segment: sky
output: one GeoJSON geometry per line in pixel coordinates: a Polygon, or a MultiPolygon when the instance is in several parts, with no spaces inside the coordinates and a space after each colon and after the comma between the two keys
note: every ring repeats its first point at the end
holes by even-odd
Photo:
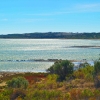
{"type": "Polygon", "coordinates": [[[20,33],[18,34],[24,33],[43,32],[100,32],[100,0],[0,0],[0,34],[11,34],[20,33]]]}

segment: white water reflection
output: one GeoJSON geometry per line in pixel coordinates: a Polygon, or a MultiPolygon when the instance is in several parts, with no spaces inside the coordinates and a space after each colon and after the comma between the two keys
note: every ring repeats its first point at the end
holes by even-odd
{"type": "Polygon", "coordinates": [[[91,40],[85,39],[87,40],[79,39],[0,39],[0,60],[4,60],[5,62],[0,62],[0,71],[34,71],[43,71],[52,65],[50,62],[43,62],[45,63],[37,62],[6,62],[8,60],[16,61],[17,60],[24,60],[26,61],[30,59],[61,59],[76,60],[80,60],[85,59],[89,61],[94,60],[96,60],[100,58],[100,49],[95,47],[96,46],[100,46],[100,41],[99,39],[95,40],[91,40]],[[84,46],[94,46],[93,48],[85,48],[84,46]],[[76,46],[83,46],[81,49],[81,47],[74,47],[76,46]]]}

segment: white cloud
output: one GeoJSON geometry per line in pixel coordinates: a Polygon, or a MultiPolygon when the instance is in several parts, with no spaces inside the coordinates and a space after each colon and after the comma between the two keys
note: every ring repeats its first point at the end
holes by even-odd
{"type": "Polygon", "coordinates": [[[31,23],[38,22],[42,21],[41,22],[43,21],[54,20],[49,18],[50,19],[39,18],[41,19],[37,18],[38,19],[32,18],[34,19],[28,18],[24,18],[22,19],[16,19],[10,20],[10,22],[23,23],[31,23]]]}
{"type": "Polygon", "coordinates": [[[8,21],[8,19],[6,18],[4,18],[0,20],[1,21],[8,21]]]}
{"type": "Polygon", "coordinates": [[[8,20],[7,18],[5,18],[1,20],[5,21],[9,21],[8,20]]]}
{"type": "Polygon", "coordinates": [[[99,11],[100,13],[100,3],[95,4],[97,3],[93,4],[81,4],[73,5],[72,7],[65,9],[64,9],[61,11],[51,12],[47,13],[43,13],[31,14],[27,14],[25,15],[32,16],[51,16],[60,15],[74,13],[78,13],[91,12],[95,12],[99,11]]]}
{"type": "Polygon", "coordinates": [[[44,13],[32,14],[27,14],[25,15],[32,16],[52,16],[65,14],[70,13],[74,13],[71,11],[60,11],[62,12],[57,11],[59,12],[54,12],[44,13]]]}
{"type": "MultiPolygon", "coordinates": [[[[43,13],[35,13],[31,14],[33,13],[25,14],[21,14],[24,16],[51,16],[62,15],[69,14],[78,13],[91,12],[95,12],[99,11],[100,13],[100,3],[96,3],[92,4],[74,4],[74,5],[69,7],[68,9],[66,6],[66,9],[60,9],[60,11],[51,12],[43,13]]],[[[22,18],[24,19],[19,19],[19,21],[26,22],[42,21],[47,20],[52,20],[50,19],[41,19],[43,18],[39,19],[26,19],[22,18]]],[[[9,19],[6,18],[2,19],[2,21],[9,21],[7,20],[9,19]]],[[[12,18],[11,21],[13,21],[12,18]]]]}
{"type": "Polygon", "coordinates": [[[100,7],[100,4],[96,3],[98,4],[81,4],[76,6],[79,8],[85,8],[83,9],[90,8],[95,8],[100,7]]]}

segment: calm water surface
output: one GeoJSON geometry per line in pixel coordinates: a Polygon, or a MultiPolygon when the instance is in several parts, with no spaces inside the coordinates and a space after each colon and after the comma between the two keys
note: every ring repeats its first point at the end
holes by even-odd
{"type": "Polygon", "coordinates": [[[99,58],[100,58],[100,40],[92,40],[72,39],[0,39],[0,71],[8,71],[31,72],[40,72],[44,71],[54,63],[52,62],[35,62],[31,60],[38,59],[46,59],[44,60],[51,59],[60,59],[77,60],[83,60],[81,59],[93,60],[91,59],[95,60],[99,58]],[[92,47],[84,47],[86,46],[94,46],[92,47]],[[79,46],[83,46],[82,48],[79,46]],[[96,46],[98,47],[95,47],[96,46]]]}

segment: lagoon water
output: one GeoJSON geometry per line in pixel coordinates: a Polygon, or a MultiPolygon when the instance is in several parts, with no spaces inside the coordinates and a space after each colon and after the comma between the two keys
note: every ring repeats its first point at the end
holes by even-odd
{"type": "Polygon", "coordinates": [[[83,39],[0,39],[0,71],[5,71],[22,72],[43,72],[53,64],[53,62],[35,62],[34,59],[45,59],[43,60],[52,59],[62,59],[75,60],[79,60],[86,59],[90,61],[93,60],[98,60],[96,59],[100,58],[100,41],[99,39],[95,40],[83,39]]]}

